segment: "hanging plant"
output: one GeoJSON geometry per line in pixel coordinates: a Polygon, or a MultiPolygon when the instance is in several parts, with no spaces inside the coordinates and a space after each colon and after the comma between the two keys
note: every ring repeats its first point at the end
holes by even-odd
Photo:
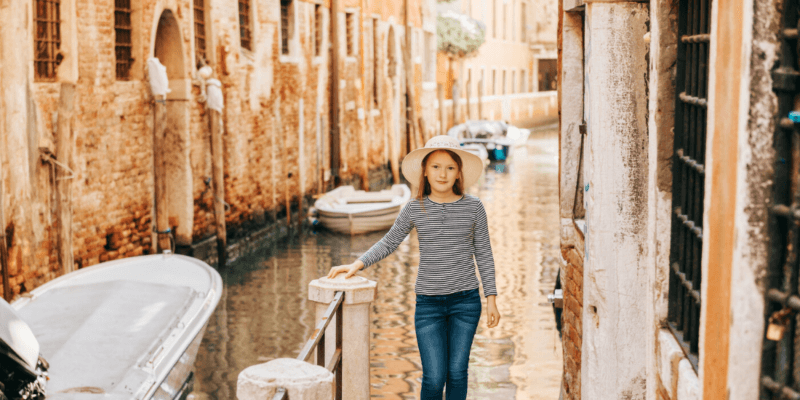
{"type": "Polygon", "coordinates": [[[437,20],[437,35],[438,51],[446,53],[451,58],[465,58],[475,55],[480,47],[485,41],[485,25],[481,22],[473,19],[465,15],[451,11],[447,11],[438,15],[437,20]]]}

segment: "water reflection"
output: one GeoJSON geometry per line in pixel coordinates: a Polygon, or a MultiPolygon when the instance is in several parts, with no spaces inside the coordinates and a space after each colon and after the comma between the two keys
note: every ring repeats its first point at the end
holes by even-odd
{"type": "MultiPolygon", "coordinates": [[[[470,362],[470,399],[557,399],[561,373],[561,350],[550,305],[546,301],[546,294],[552,289],[559,262],[558,243],[557,137],[554,130],[534,132],[526,147],[515,152],[512,163],[491,165],[481,182],[469,191],[482,199],[487,211],[497,271],[498,303],[503,318],[498,328],[486,329],[484,317],[476,335],[470,362]]],[[[314,308],[306,301],[308,282],[326,273],[331,266],[350,262],[383,236],[383,232],[351,237],[322,232],[283,243],[280,249],[265,249],[240,260],[223,275],[225,290],[220,304],[211,319],[197,358],[195,394],[201,398],[234,399],[238,373],[248,366],[281,357],[296,357],[314,325],[314,308]]],[[[372,310],[371,371],[372,397],[378,399],[415,399],[419,389],[421,373],[413,322],[415,297],[413,289],[418,263],[418,244],[414,232],[395,252],[362,274],[379,283],[379,293],[372,310]]]]}

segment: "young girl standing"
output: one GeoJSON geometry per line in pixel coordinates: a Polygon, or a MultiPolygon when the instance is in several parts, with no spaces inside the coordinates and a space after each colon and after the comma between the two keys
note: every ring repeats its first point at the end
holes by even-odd
{"type": "Polygon", "coordinates": [[[415,290],[416,294],[415,327],[423,371],[420,400],[440,400],[446,386],[446,400],[462,400],[466,398],[469,354],[482,309],[475,268],[477,263],[487,303],[487,327],[492,328],[498,325],[500,317],[496,304],[495,272],[485,210],[479,198],[464,193],[464,189],[477,181],[483,172],[483,163],[479,157],[461,149],[457,140],[447,136],[436,136],[428,141],[424,148],[414,150],[405,157],[402,163],[403,174],[411,182],[418,182],[417,196],[403,208],[389,232],[356,261],[348,265],[333,267],[327,278],[332,278],[341,273],[346,273],[346,278],[386,257],[394,251],[415,226],[418,232],[420,260],[415,290]]]}

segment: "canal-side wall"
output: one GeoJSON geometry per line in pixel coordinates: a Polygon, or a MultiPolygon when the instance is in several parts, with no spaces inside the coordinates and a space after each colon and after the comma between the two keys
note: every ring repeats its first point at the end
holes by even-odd
{"type": "MultiPolygon", "coordinates": [[[[131,75],[118,79],[116,72],[114,1],[61,0],[61,44],[56,75],[41,78],[34,69],[35,48],[18,43],[34,43],[34,2],[17,2],[0,8],[3,60],[0,70],[3,98],[0,153],[3,229],[9,250],[9,298],[32,289],[65,272],[57,256],[56,174],[69,168],[71,222],[68,227],[75,269],[117,259],[156,251],[154,189],[157,180],[166,180],[169,223],[179,248],[188,249],[215,236],[210,141],[207,117],[198,73],[198,11],[191,0],[134,0],[131,12],[131,75]],[[167,136],[164,148],[154,149],[152,100],[144,62],[153,54],[160,55],[169,77],[171,91],[167,98],[167,136]],[[62,83],[76,85],[71,139],[63,143],[56,142],[56,123],[62,83]],[[167,162],[163,170],[154,167],[155,150],[162,151],[167,162]],[[51,157],[61,147],[68,146],[72,156],[58,161],[51,157]]],[[[237,2],[208,0],[204,1],[205,59],[221,83],[225,104],[222,114],[223,128],[226,223],[232,241],[283,220],[300,221],[312,196],[333,187],[336,182],[386,186],[391,144],[396,144],[399,161],[409,148],[404,121],[406,81],[402,50],[405,44],[405,2],[373,2],[364,10],[358,0],[341,0],[339,16],[339,104],[340,146],[331,149],[331,73],[329,52],[330,32],[329,2],[292,1],[288,11],[288,50],[282,49],[280,0],[251,1],[247,18],[241,18],[237,2]],[[252,39],[246,46],[241,40],[239,22],[247,20],[252,39]],[[341,165],[332,167],[332,151],[340,154],[341,165]]],[[[436,32],[433,0],[408,0],[408,22],[416,37],[436,32]]],[[[423,63],[413,63],[414,109],[423,116],[430,112],[435,94],[422,88],[423,63]]],[[[420,40],[411,43],[416,59],[435,59],[434,55],[423,56],[425,51],[436,52],[420,40]]]]}

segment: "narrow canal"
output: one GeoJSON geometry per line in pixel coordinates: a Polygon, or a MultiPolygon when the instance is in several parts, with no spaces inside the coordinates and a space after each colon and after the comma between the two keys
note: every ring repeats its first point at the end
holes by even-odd
{"type": "MultiPolygon", "coordinates": [[[[517,149],[511,163],[490,165],[480,183],[468,191],[483,200],[487,212],[496,268],[498,304],[502,317],[499,327],[486,329],[485,314],[477,332],[470,360],[470,399],[511,400],[537,399],[558,400],[562,363],[562,353],[552,309],[545,297],[553,288],[559,263],[557,131],[553,129],[534,131],[526,146],[517,149]]],[[[351,262],[382,237],[385,231],[350,238],[323,231],[242,258],[222,273],[225,286],[222,300],[211,318],[196,361],[195,400],[217,399],[222,400],[235,399],[237,374],[246,367],[281,357],[296,357],[314,326],[314,308],[306,301],[308,282],[327,273],[331,266],[351,262]]],[[[378,282],[378,296],[372,308],[371,371],[372,399],[416,399],[420,385],[421,373],[413,322],[415,299],[413,289],[418,263],[417,239],[414,231],[395,253],[361,274],[378,282]]]]}

